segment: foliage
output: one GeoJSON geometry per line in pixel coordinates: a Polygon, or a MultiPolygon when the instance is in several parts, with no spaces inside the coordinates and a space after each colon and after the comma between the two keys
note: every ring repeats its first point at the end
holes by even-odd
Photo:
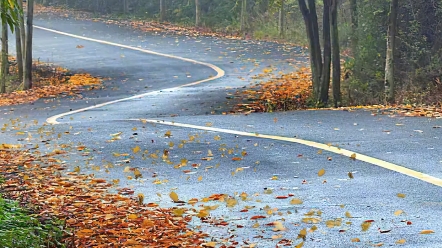
{"type": "Polygon", "coordinates": [[[11,32],[14,32],[14,27],[18,24],[19,20],[19,16],[23,14],[23,12],[20,8],[17,2],[22,0],[1,0],[0,5],[1,10],[0,14],[1,20],[3,23],[5,22],[9,25],[11,32]]]}
{"type": "Polygon", "coordinates": [[[46,223],[41,223],[40,220],[19,206],[17,202],[4,199],[0,193],[0,247],[28,248],[29,247],[65,247],[61,242],[61,240],[64,235],[63,227],[63,223],[59,221],[46,221],[46,223]]]}

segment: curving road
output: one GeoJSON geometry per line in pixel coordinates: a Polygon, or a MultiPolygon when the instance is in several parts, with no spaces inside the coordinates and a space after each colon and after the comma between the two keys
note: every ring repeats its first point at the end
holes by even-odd
{"type": "MultiPolygon", "coordinates": [[[[238,247],[257,242],[258,247],[273,247],[285,239],[294,240],[293,245],[302,242],[297,237],[301,229],[313,227],[302,220],[311,209],[315,209],[318,230],[307,234],[304,247],[368,247],[382,243],[386,246],[395,245],[398,240],[405,239],[404,247],[442,247],[442,228],[438,216],[442,216],[442,150],[440,143],[442,121],[438,119],[406,118],[391,116],[375,116],[368,112],[320,111],[305,111],[243,115],[223,115],[236,101],[225,99],[235,90],[249,84],[253,76],[270,66],[281,71],[288,71],[306,62],[304,55],[298,48],[270,43],[249,42],[211,38],[148,34],[122,27],[93,22],[63,19],[51,20],[36,20],[38,26],[96,40],[86,40],[35,28],[35,57],[78,71],[83,71],[109,78],[101,91],[84,91],[82,99],[61,98],[52,100],[40,100],[33,104],[0,108],[0,124],[9,123],[10,119],[17,118],[30,125],[26,130],[33,133],[50,117],[65,113],[70,113],[55,120],[61,124],[44,126],[50,145],[43,147],[42,151],[51,151],[60,144],[85,145],[91,150],[89,154],[72,154],[66,161],[73,166],[81,165],[82,172],[110,179],[120,179],[119,187],[133,187],[135,191],[144,193],[146,202],[156,202],[165,207],[177,206],[167,197],[171,190],[176,191],[181,200],[209,197],[213,194],[227,194],[238,201],[228,208],[225,202],[207,202],[200,205],[221,205],[210,215],[227,220],[228,226],[201,223],[197,218],[192,224],[196,228],[201,227],[219,241],[228,237],[239,242],[238,247]],[[225,71],[225,76],[219,79],[185,87],[177,87],[216,76],[217,72],[203,64],[199,64],[102,43],[97,40],[177,56],[215,65],[225,71]],[[146,95],[76,113],[72,111],[141,94],[146,95]],[[124,170],[127,166],[139,169],[143,175],[142,180],[127,179],[134,174],[124,170]],[[357,153],[356,161],[340,154],[336,146],[357,153]],[[272,226],[264,225],[274,221],[284,222],[285,231],[275,232],[272,226]],[[376,164],[361,161],[362,154],[382,160],[376,164]],[[149,151],[144,160],[139,153],[133,155],[133,148],[138,147],[149,151]],[[370,230],[363,232],[360,225],[366,220],[373,220],[370,230]],[[170,164],[162,161],[161,156],[168,149],[170,164]],[[110,142],[113,133],[122,132],[121,139],[110,142]],[[302,199],[302,205],[289,204],[292,198],[302,199]],[[266,216],[264,220],[254,221],[249,218],[259,215],[266,216]],[[434,230],[435,234],[418,234],[425,229],[434,230]],[[185,158],[189,165],[175,169],[185,158]],[[295,195],[286,199],[275,199],[290,194],[295,195]],[[325,174],[318,178],[318,172],[325,169],[325,174]],[[405,198],[396,197],[398,193],[406,194],[405,198]],[[354,179],[348,178],[348,172],[352,172],[354,179]],[[231,159],[237,157],[243,157],[238,162],[231,159]],[[404,211],[399,215],[393,214],[398,210],[404,211]],[[388,162],[393,163],[393,167],[385,166],[388,162]],[[361,242],[351,242],[356,237],[361,242]],[[38,119],[39,125],[31,124],[38,119]],[[78,50],[77,45],[85,46],[78,50]]],[[[17,143],[16,131],[11,125],[0,136],[3,143],[17,143]]],[[[25,143],[42,142],[37,139],[25,143]]]]}

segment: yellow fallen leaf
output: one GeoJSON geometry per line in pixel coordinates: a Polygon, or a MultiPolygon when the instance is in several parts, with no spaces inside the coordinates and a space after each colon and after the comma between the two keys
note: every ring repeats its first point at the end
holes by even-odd
{"type": "Polygon", "coordinates": [[[325,174],[325,169],[322,169],[318,172],[318,176],[321,177],[325,174]]]}
{"type": "Polygon", "coordinates": [[[418,234],[430,234],[435,233],[433,230],[423,230],[418,234]]]}
{"type": "Polygon", "coordinates": [[[282,222],[276,221],[274,222],[273,223],[274,226],[273,231],[277,232],[275,231],[283,231],[287,229],[283,226],[282,222]]]}
{"type": "Polygon", "coordinates": [[[300,243],[295,246],[295,248],[302,248],[304,244],[304,241],[300,243]]]}
{"type": "Polygon", "coordinates": [[[137,153],[142,149],[138,146],[137,146],[132,149],[133,151],[133,153],[137,153]]]}
{"type": "Polygon", "coordinates": [[[290,204],[294,205],[298,205],[303,204],[303,201],[301,199],[297,198],[293,198],[290,202],[290,204]]]}
{"type": "Polygon", "coordinates": [[[395,242],[397,244],[403,244],[407,241],[404,239],[400,239],[395,242]]]}
{"type": "Polygon", "coordinates": [[[128,218],[134,220],[132,219],[136,219],[139,217],[135,214],[130,214],[129,213],[128,218]]]}
{"type": "Polygon", "coordinates": [[[179,200],[177,193],[176,194],[173,190],[169,195],[171,199],[175,202],[178,202],[179,200]]]}
{"type": "Polygon", "coordinates": [[[397,196],[397,197],[401,198],[405,198],[406,196],[406,195],[402,193],[398,193],[397,196]]]}
{"type": "Polygon", "coordinates": [[[348,218],[352,218],[352,214],[351,216],[350,212],[346,211],[345,214],[346,217],[348,218]]]}
{"type": "Polygon", "coordinates": [[[352,154],[351,154],[350,158],[354,160],[356,160],[356,154],[354,153],[352,154]]]}
{"type": "Polygon", "coordinates": [[[372,223],[373,222],[366,222],[366,221],[362,223],[361,226],[363,232],[367,231],[370,227],[372,223]]]}
{"type": "Polygon", "coordinates": [[[394,213],[394,215],[398,216],[402,214],[403,212],[403,210],[396,210],[394,213]]]}
{"type": "Polygon", "coordinates": [[[200,175],[198,178],[198,181],[202,181],[203,179],[202,175],[201,177],[200,175]]]}
{"type": "Polygon", "coordinates": [[[353,238],[352,237],[351,242],[360,242],[360,239],[358,238],[353,238]]]}

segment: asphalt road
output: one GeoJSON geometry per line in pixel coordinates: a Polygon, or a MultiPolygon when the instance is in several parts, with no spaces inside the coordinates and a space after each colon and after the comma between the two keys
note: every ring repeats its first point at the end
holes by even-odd
{"type": "MultiPolygon", "coordinates": [[[[94,22],[61,19],[53,20],[36,20],[36,25],[74,34],[193,59],[214,64],[226,71],[226,77],[211,82],[170,91],[166,90],[138,99],[119,103],[68,116],[57,120],[62,124],[43,127],[50,145],[42,146],[42,151],[50,151],[64,144],[88,146],[88,152],[75,152],[65,159],[72,169],[79,164],[82,172],[111,180],[120,179],[119,187],[131,187],[138,193],[144,193],[146,202],[155,202],[165,207],[175,207],[168,195],[173,189],[184,202],[194,198],[200,199],[216,194],[227,194],[238,202],[229,207],[224,202],[200,202],[193,207],[220,205],[210,213],[216,219],[224,219],[230,225],[218,226],[202,223],[196,218],[192,225],[208,232],[217,242],[226,239],[239,241],[238,248],[254,242],[259,247],[274,247],[283,239],[293,240],[293,245],[299,243],[298,235],[302,228],[312,229],[313,224],[303,223],[310,210],[315,209],[313,217],[319,220],[316,231],[308,232],[304,247],[369,247],[382,243],[386,246],[395,246],[398,240],[405,239],[402,247],[442,247],[442,226],[439,218],[442,214],[442,188],[421,180],[348,157],[287,141],[203,130],[208,127],[287,137],[295,137],[340,147],[400,165],[442,179],[440,136],[442,123],[440,119],[406,118],[391,116],[376,116],[364,111],[304,111],[244,115],[222,115],[236,102],[226,99],[227,94],[250,83],[254,75],[271,66],[276,70],[287,71],[305,62],[304,54],[298,48],[270,43],[247,42],[215,38],[190,37],[143,33],[126,28],[94,22]],[[139,119],[155,119],[195,125],[202,128],[188,128],[143,122],[139,119]],[[139,169],[144,178],[134,180],[132,171],[124,172],[127,166],[139,169]],[[275,232],[272,226],[264,225],[279,220],[287,230],[275,232]],[[361,224],[367,220],[373,221],[368,231],[362,231],[361,224]],[[289,204],[292,198],[300,198],[304,204],[297,205],[289,204]],[[162,161],[164,150],[168,151],[170,163],[162,161]],[[182,159],[189,161],[187,166],[175,169],[182,159]],[[265,219],[254,221],[251,216],[266,215],[265,219]],[[418,234],[423,230],[434,230],[434,234],[418,234]],[[119,131],[121,139],[109,141],[119,131]],[[325,174],[320,178],[317,172],[325,168],[325,174]],[[290,194],[295,195],[285,199],[275,199],[290,194]],[[135,147],[140,147],[141,152],[134,154],[135,147]],[[398,198],[397,193],[405,194],[405,198],[398,198]],[[139,154],[147,150],[145,159],[139,154]],[[352,172],[354,179],[349,179],[348,172],[352,172]],[[237,162],[231,158],[242,157],[237,162]],[[361,242],[351,242],[356,237],[361,242]],[[248,197],[240,196],[244,192],[248,197]]],[[[214,71],[204,66],[69,37],[35,29],[35,57],[78,71],[82,71],[112,79],[104,82],[104,90],[83,92],[83,99],[56,98],[40,100],[32,104],[0,108],[0,124],[9,123],[11,119],[19,118],[22,123],[8,126],[0,135],[2,143],[17,143],[23,137],[15,135],[18,129],[33,133],[34,140],[22,142],[32,145],[41,142],[37,130],[48,117],[65,112],[142,93],[166,89],[214,76],[214,71]]]]}

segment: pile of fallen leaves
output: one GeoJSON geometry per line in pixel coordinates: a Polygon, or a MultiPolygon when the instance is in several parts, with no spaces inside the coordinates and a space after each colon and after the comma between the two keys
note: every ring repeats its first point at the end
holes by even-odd
{"type": "Polygon", "coordinates": [[[298,71],[280,76],[263,83],[258,84],[238,93],[240,97],[247,100],[247,103],[237,104],[236,111],[244,113],[255,112],[264,112],[283,111],[303,109],[307,109],[307,101],[311,94],[312,89],[311,78],[311,71],[307,68],[303,68],[298,71]]]}
{"type": "MultiPolygon", "coordinates": [[[[36,63],[34,67],[33,76],[33,87],[29,90],[22,90],[16,89],[21,87],[20,82],[11,82],[11,86],[9,88],[10,93],[0,94],[0,106],[20,104],[33,102],[41,98],[54,98],[58,96],[74,96],[79,97],[79,93],[83,88],[83,86],[91,86],[90,89],[94,89],[94,86],[101,84],[101,79],[90,75],[91,74],[81,74],[69,75],[69,73],[66,69],[53,66],[53,65],[41,63],[36,63]]],[[[10,72],[13,75],[18,72],[16,66],[11,66],[10,72]]]]}
{"type": "Polygon", "coordinates": [[[112,185],[105,180],[95,178],[91,175],[85,175],[75,172],[66,173],[66,177],[61,174],[67,167],[56,157],[65,153],[60,150],[55,150],[50,154],[42,155],[37,152],[32,153],[28,150],[18,150],[18,146],[2,145],[0,149],[0,174],[6,178],[0,189],[5,196],[33,209],[42,221],[55,218],[65,221],[67,233],[64,241],[68,246],[85,247],[199,247],[204,243],[204,239],[207,235],[201,232],[190,231],[187,227],[187,223],[191,220],[192,216],[178,216],[173,214],[173,210],[158,208],[156,204],[143,204],[143,195],[139,194],[137,199],[125,196],[134,192],[129,189],[120,189],[119,194],[111,194],[107,191],[112,185]]]}
{"type": "MultiPolygon", "coordinates": [[[[442,118],[442,104],[429,105],[421,104],[374,105],[348,106],[337,108],[311,108],[308,104],[308,100],[311,96],[312,91],[311,76],[311,70],[308,68],[303,68],[298,71],[280,76],[247,88],[236,93],[237,97],[243,99],[242,103],[236,105],[234,111],[242,113],[259,112],[265,112],[284,111],[308,109],[321,110],[338,110],[349,111],[362,110],[371,111],[373,115],[407,116],[410,117],[419,117],[442,118]]],[[[256,75],[262,78],[264,75],[256,75]]]]}

